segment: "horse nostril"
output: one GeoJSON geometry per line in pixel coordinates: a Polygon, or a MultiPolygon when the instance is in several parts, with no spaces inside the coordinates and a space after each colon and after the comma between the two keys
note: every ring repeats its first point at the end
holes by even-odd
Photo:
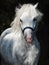
{"type": "Polygon", "coordinates": [[[31,39],[33,37],[31,35],[27,35],[26,38],[31,39]]]}

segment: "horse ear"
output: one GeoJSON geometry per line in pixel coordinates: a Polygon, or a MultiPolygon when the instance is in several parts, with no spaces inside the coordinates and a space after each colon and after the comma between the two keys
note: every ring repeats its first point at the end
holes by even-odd
{"type": "Polygon", "coordinates": [[[36,3],[34,6],[34,8],[38,8],[37,7],[39,3],[36,3]]]}

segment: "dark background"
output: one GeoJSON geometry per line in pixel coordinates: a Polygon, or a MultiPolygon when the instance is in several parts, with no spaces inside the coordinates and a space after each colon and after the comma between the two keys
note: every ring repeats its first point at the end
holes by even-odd
{"type": "MultiPolygon", "coordinates": [[[[43,12],[44,15],[42,20],[39,24],[37,33],[37,37],[40,43],[41,49],[40,57],[38,65],[49,65],[49,33],[48,29],[49,31],[48,25],[49,27],[49,17],[48,19],[49,15],[49,9],[48,11],[49,7],[49,0],[0,0],[0,35],[6,28],[10,27],[10,24],[14,18],[15,12],[14,13],[16,5],[18,8],[19,3],[22,4],[26,3],[30,3],[34,4],[38,2],[39,2],[38,9],[42,12],[43,12]]],[[[0,58],[1,60],[1,56],[0,58]]]]}

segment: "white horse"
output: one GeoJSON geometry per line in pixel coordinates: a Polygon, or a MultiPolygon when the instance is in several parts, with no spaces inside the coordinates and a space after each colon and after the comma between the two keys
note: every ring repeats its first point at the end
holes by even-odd
{"type": "Polygon", "coordinates": [[[11,24],[11,28],[6,29],[1,35],[0,40],[0,53],[6,62],[8,62],[13,65],[37,65],[39,57],[40,51],[40,46],[38,41],[36,37],[36,32],[38,24],[41,19],[43,14],[37,9],[37,7],[38,3],[34,5],[30,4],[24,4],[23,7],[22,5],[20,9],[16,8],[15,12],[16,11],[15,19],[14,20],[11,24]]]}

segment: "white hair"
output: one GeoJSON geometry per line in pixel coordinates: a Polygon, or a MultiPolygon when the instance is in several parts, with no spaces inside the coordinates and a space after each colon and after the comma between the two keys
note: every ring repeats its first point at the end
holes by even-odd
{"type": "Polygon", "coordinates": [[[26,4],[22,5],[20,9],[18,8],[15,9],[15,10],[16,13],[15,18],[11,24],[12,27],[14,31],[16,31],[20,29],[21,28],[20,25],[20,18],[23,13],[27,11],[29,11],[29,14],[32,16],[39,15],[38,20],[39,21],[40,21],[43,15],[37,8],[37,4],[34,5],[30,4],[26,4]]]}

